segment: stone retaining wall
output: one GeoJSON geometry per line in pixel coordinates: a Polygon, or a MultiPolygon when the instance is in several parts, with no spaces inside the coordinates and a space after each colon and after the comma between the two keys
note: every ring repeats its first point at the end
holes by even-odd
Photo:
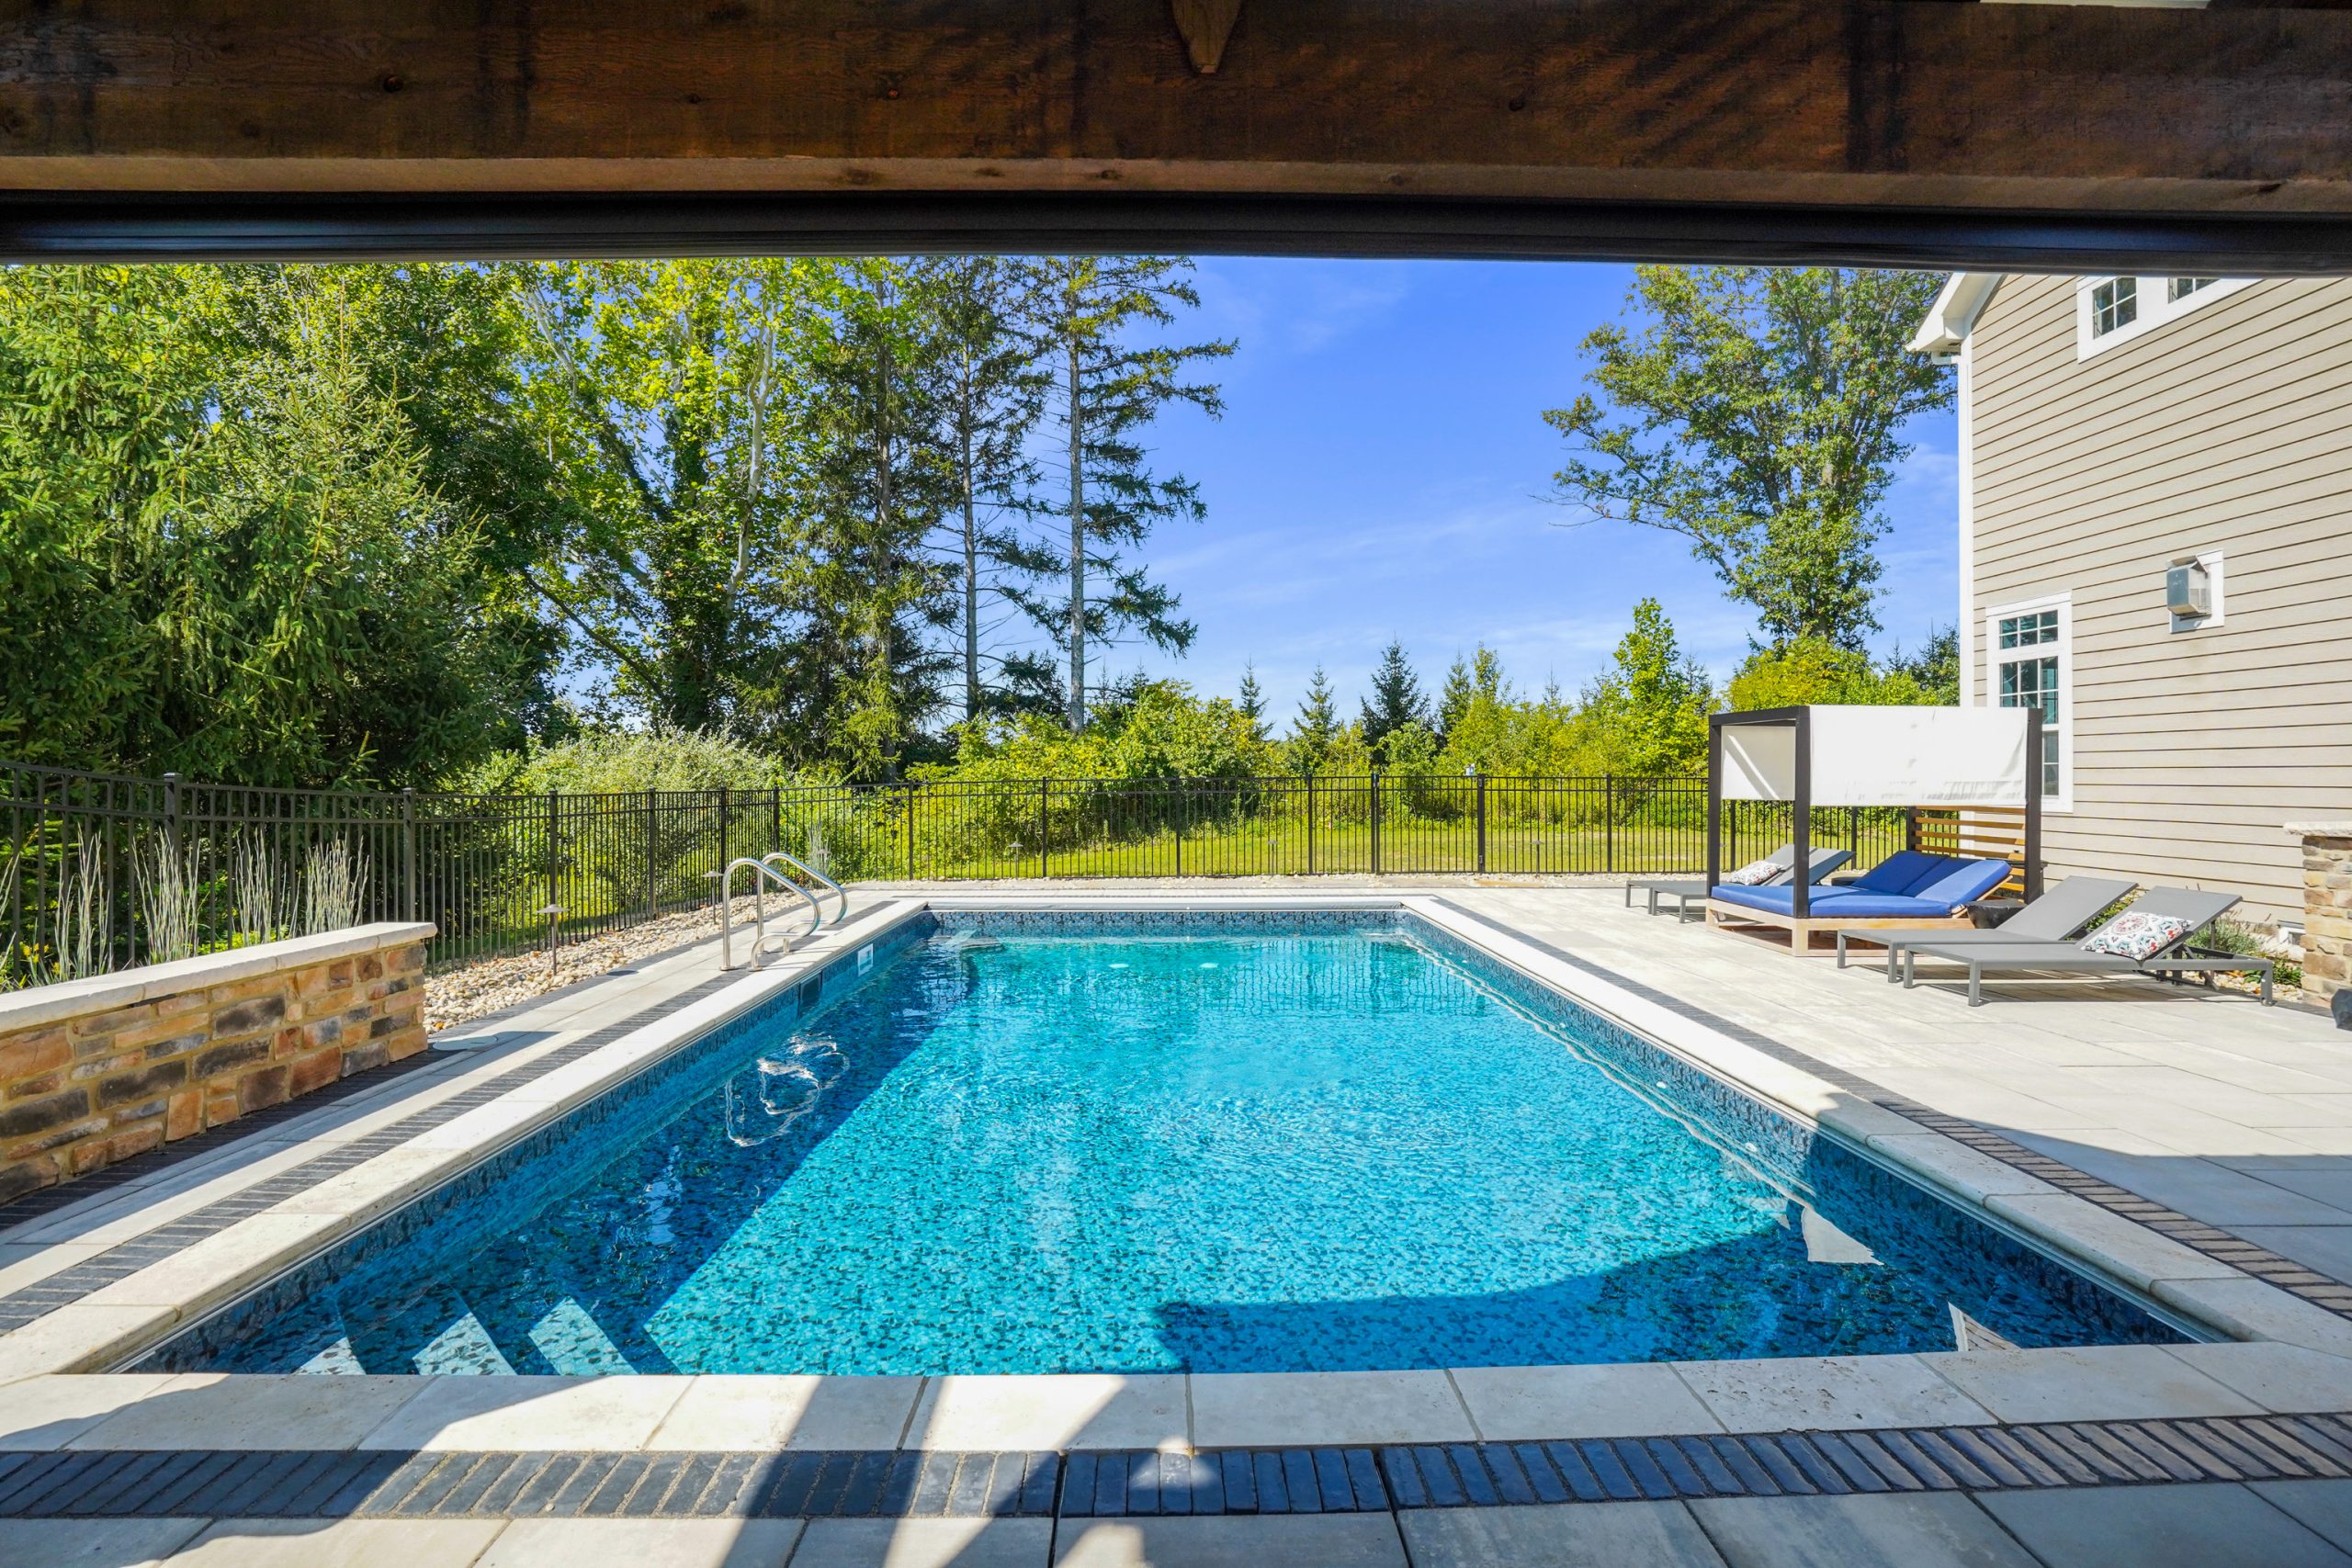
{"type": "Polygon", "coordinates": [[[435,932],[432,925],[382,923],[0,995],[0,1202],[175,1141],[422,1050],[427,1043],[422,1010],[424,943],[435,932]]]}
{"type": "Polygon", "coordinates": [[[2288,823],[2286,831],[2301,841],[2305,908],[2302,949],[2303,990],[2325,998],[2352,987],[2352,822],[2288,823]]]}

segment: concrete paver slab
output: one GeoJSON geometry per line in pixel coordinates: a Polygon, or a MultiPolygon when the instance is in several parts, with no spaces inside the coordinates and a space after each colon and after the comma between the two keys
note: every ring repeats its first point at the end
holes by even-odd
{"type": "Polygon", "coordinates": [[[914,1414],[906,1444],[910,1448],[1006,1451],[1066,1448],[1125,1449],[1182,1448],[1189,1443],[1185,1381],[1181,1375],[1078,1374],[1045,1376],[948,1376],[929,1381],[914,1414]]]}
{"type": "Polygon", "coordinates": [[[688,1378],[662,1376],[561,1377],[447,1376],[412,1380],[420,1385],[417,1394],[364,1437],[358,1446],[368,1450],[636,1450],[643,1446],[684,1392],[688,1378]]]}
{"type": "Polygon", "coordinates": [[[209,1521],[201,1518],[166,1517],[151,1519],[0,1519],[0,1563],[35,1568],[152,1568],[205,1529],[209,1521]]]}
{"type": "Polygon", "coordinates": [[[1581,1506],[1536,1506],[1412,1510],[1398,1517],[1414,1568],[1724,1568],[1724,1560],[1682,1503],[1627,1502],[1581,1506]]]}
{"type": "Polygon", "coordinates": [[[173,1378],[147,1397],[74,1437],[66,1446],[80,1449],[138,1449],[347,1450],[354,1446],[421,1391],[414,1377],[370,1376],[243,1375],[192,1373],[173,1378]]]}
{"type": "Polygon", "coordinates": [[[1922,1355],[1921,1360],[2000,1419],[2008,1422],[2059,1422],[2259,1414],[2260,1406],[2254,1401],[2186,1365],[2159,1346],[2112,1346],[1922,1355]]]}
{"type": "Polygon", "coordinates": [[[1702,1401],[1668,1367],[1657,1364],[1602,1365],[1458,1369],[1452,1374],[1482,1438],[1491,1441],[1672,1435],[1720,1429],[1720,1425],[1702,1401]]]}
{"type": "Polygon", "coordinates": [[[2250,1490],[2339,1549],[2352,1552],[2352,1480],[2310,1480],[2254,1483],[2250,1490]]]}
{"type": "Polygon", "coordinates": [[[2167,1354],[2261,1404],[2266,1410],[2285,1414],[2352,1410],[2352,1359],[2293,1345],[2258,1342],[2185,1345],[2165,1348],[2167,1354]]]}
{"type": "Polygon", "coordinates": [[[1053,1548],[1053,1522],[1039,1518],[915,1518],[911,1519],[821,1519],[810,1522],[791,1559],[792,1568],[1048,1568],[1053,1548]]]}
{"type": "Polygon", "coordinates": [[[122,1408],[146,1397],[174,1381],[172,1374],[132,1373],[53,1376],[28,1380],[10,1386],[0,1399],[0,1451],[47,1451],[60,1447],[122,1408]]]}
{"type": "MultiPolygon", "coordinates": [[[[1055,1556],[1056,1568],[1230,1568],[1234,1564],[1281,1564],[1283,1568],[1408,1568],[1395,1519],[1384,1514],[1261,1517],[1160,1517],[1095,1521],[1064,1520],[1055,1556]]],[[[1416,1554],[1415,1564],[1426,1568],[1430,1561],[1416,1554]]]]}
{"type": "Polygon", "coordinates": [[[899,1448],[925,1380],[915,1377],[849,1377],[706,1375],[695,1377],[647,1446],[654,1450],[884,1450],[899,1448]]]}
{"type": "Polygon", "coordinates": [[[785,1568],[803,1530],[800,1521],[786,1519],[521,1519],[508,1525],[477,1561],[476,1568],[785,1568]]]}
{"type": "Polygon", "coordinates": [[[2040,1568],[2008,1534],[1965,1496],[1944,1493],[1909,1495],[1873,1495],[1702,1500],[1690,1504],[1690,1511],[1731,1568],[2040,1568]]]}
{"type": "Polygon", "coordinates": [[[1991,1414],[1935,1373],[1917,1355],[1679,1362],[1674,1369],[1729,1431],[1840,1429],[1987,1423],[1991,1414]]]}
{"type": "Polygon", "coordinates": [[[267,1519],[226,1519],[216,1522],[170,1559],[174,1568],[470,1568],[505,1526],[500,1520],[267,1519]]]}
{"type": "Polygon", "coordinates": [[[1196,1374],[1190,1379],[1193,1443],[1204,1448],[1224,1448],[1470,1440],[1476,1434],[1446,1373],[1429,1370],[1386,1372],[1196,1374]]]}
{"type": "Polygon", "coordinates": [[[2352,1558],[2243,1485],[2195,1484],[1985,1493],[1977,1501],[2043,1562],[2071,1568],[2220,1568],[2232,1563],[2273,1568],[2346,1568],[2352,1558]]]}

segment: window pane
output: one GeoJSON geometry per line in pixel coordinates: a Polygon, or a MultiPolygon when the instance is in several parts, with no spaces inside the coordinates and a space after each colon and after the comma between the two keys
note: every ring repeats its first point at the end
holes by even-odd
{"type": "Polygon", "coordinates": [[[2125,276],[2111,279],[2096,287],[2092,292],[2092,329],[2094,336],[2103,336],[2134,321],[2137,315],[2136,277],[2125,276]]]}
{"type": "Polygon", "coordinates": [[[2199,290],[2220,281],[2219,276],[2175,276],[2169,279],[2168,299],[2177,302],[2199,290]]]}
{"type": "MultiPolygon", "coordinates": [[[[2001,660],[1997,663],[1999,691],[1996,706],[2039,708],[2045,725],[2041,741],[2044,793],[2054,795],[2059,790],[2060,738],[2057,728],[2062,707],[2057,658],[2053,656],[2001,660]]],[[[2040,617],[2019,617],[2026,621],[2040,617]]]]}
{"type": "Polygon", "coordinates": [[[2057,611],[2050,610],[2030,615],[2002,618],[1998,623],[1998,645],[2002,649],[2055,642],[2057,638],[2057,611]]]}

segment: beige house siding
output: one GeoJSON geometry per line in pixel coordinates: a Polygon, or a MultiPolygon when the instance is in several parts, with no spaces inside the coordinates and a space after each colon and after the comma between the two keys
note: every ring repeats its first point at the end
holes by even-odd
{"type": "Polygon", "coordinates": [[[1969,342],[1971,527],[1965,702],[1988,701],[1984,632],[1988,609],[2064,593],[2071,609],[2072,808],[2045,818],[2045,854],[2052,873],[2098,872],[2238,890],[2257,917],[2301,916],[2301,848],[2280,829],[2286,821],[2352,815],[2352,280],[2259,281],[2078,361],[2074,280],[2009,276],[1982,310],[1969,342]],[[2176,557],[2218,550],[2223,554],[2222,625],[2176,633],[2164,602],[2164,572],[2176,557]]]}

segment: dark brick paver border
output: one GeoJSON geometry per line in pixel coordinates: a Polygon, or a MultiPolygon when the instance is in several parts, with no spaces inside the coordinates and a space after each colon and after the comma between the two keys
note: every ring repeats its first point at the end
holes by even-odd
{"type": "Polygon", "coordinates": [[[2352,1426],[2343,1415],[2316,1415],[1560,1440],[1162,1452],[751,1451],[608,1452],[221,1450],[68,1451],[0,1456],[0,1518],[193,1517],[306,1518],[726,1517],[1103,1517],[1388,1512],[1452,1507],[1933,1492],[1967,1493],[2154,1484],[2352,1478],[2352,1426]]]}

